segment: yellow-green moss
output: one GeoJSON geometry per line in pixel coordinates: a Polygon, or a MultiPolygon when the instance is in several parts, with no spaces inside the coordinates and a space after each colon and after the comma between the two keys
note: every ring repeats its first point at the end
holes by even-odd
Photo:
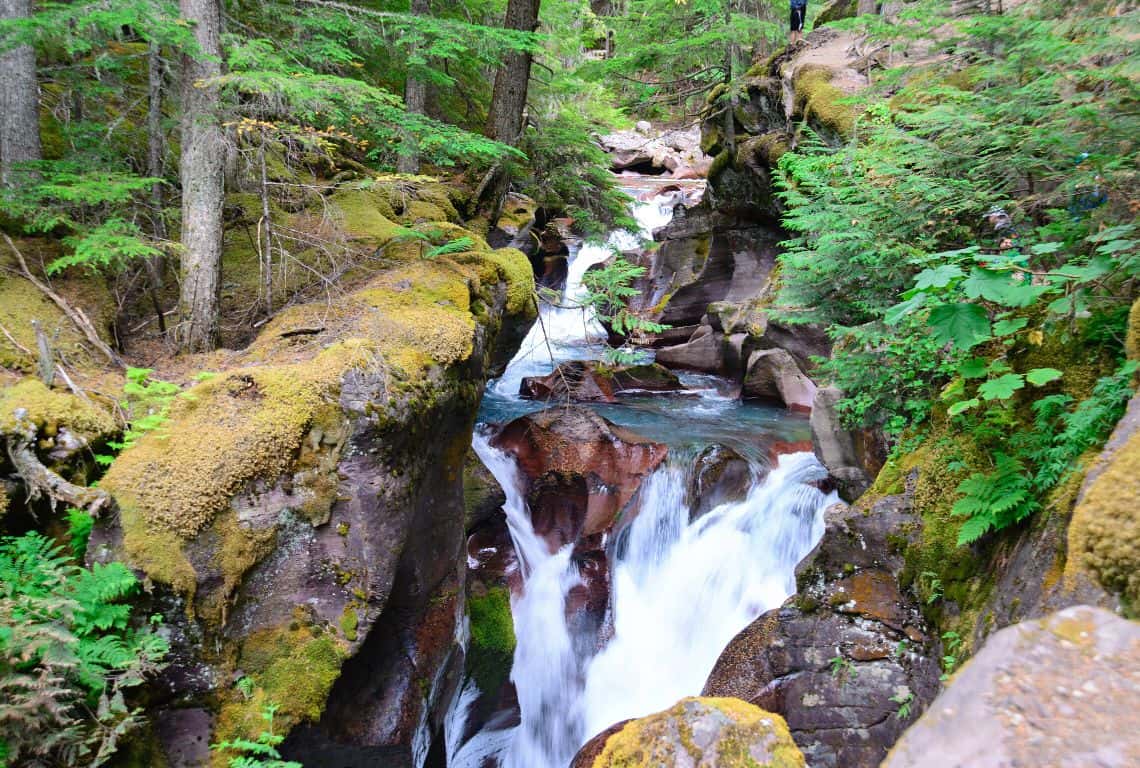
{"type": "Polygon", "coordinates": [[[1107,466],[1086,491],[1085,496],[1075,510],[1069,532],[1069,570],[1083,568],[1093,573],[1104,586],[1123,595],[1130,606],[1140,606],[1140,430],[1113,455],[1107,466]]]}
{"type": "Polygon", "coordinates": [[[116,460],[101,484],[125,507],[134,507],[151,530],[165,530],[189,539],[207,526],[243,484],[256,478],[277,476],[290,467],[317,408],[335,398],[344,372],[368,359],[365,345],[357,341],[334,344],[311,360],[292,364],[242,368],[199,384],[176,401],[165,429],[145,436],[116,460]]]}
{"type": "Polygon", "coordinates": [[[381,245],[397,237],[403,228],[381,211],[390,209],[386,199],[372,190],[341,190],[330,197],[329,202],[336,223],[346,234],[354,238],[369,241],[376,245],[381,245]]]}
{"type": "Polygon", "coordinates": [[[119,492],[116,496],[120,510],[120,526],[123,532],[124,559],[134,567],[142,570],[150,580],[171,586],[177,592],[186,597],[189,607],[195,595],[197,579],[196,572],[182,551],[183,540],[174,532],[149,523],[127,492],[119,492]]]}
{"type": "Polygon", "coordinates": [[[710,180],[714,179],[730,166],[734,159],[731,152],[726,149],[716,155],[709,167],[708,176],[710,180]]]}
{"type": "Polygon", "coordinates": [[[527,315],[533,312],[533,298],[535,287],[534,274],[528,257],[519,250],[511,248],[504,248],[482,254],[482,258],[496,266],[500,277],[507,284],[507,300],[506,309],[507,313],[514,316],[527,315]]]}
{"type": "Polygon", "coordinates": [[[1140,360],[1140,299],[1137,299],[1133,304],[1129,313],[1125,346],[1125,350],[1129,359],[1136,360],[1140,360]]]}
{"type": "Polygon", "coordinates": [[[694,762],[702,759],[702,764],[714,764],[723,768],[803,768],[805,762],[802,754],[795,745],[783,718],[740,700],[728,698],[687,698],[662,712],[632,721],[608,738],[592,764],[592,768],[655,768],[676,759],[673,732],[680,738],[680,746],[694,762]],[[717,756],[707,755],[694,743],[686,712],[693,703],[715,709],[728,717],[730,721],[718,735],[717,756]],[[752,745],[759,745],[771,758],[760,764],[751,755],[752,745]]]}
{"type": "Polygon", "coordinates": [[[839,103],[848,96],[842,90],[831,84],[835,72],[825,65],[809,64],[797,69],[793,81],[796,104],[805,119],[818,121],[821,125],[834,131],[841,137],[846,137],[851,134],[854,124],[855,110],[852,105],[839,103]]]}
{"type": "Polygon", "coordinates": [[[359,622],[359,618],[356,610],[351,607],[346,607],[343,612],[340,621],[340,627],[346,639],[351,642],[357,640],[357,633],[359,622]]]}
{"type": "Polygon", "coordinates": [[[248,699],[233,690],[225,692],[215,728],[215,740],[255,736],[265,727],[260,715],[265,704],[279,705],[275,726],[284,733],[303,720],[313,722],[319,719],[333,685],[340,674],[341,666],[348,653],[329,631],[311,623],[311,617],[299,609],[294,620],[288,624],[259,631],[249,636],[243,643],[237,662],[238,669],[253,681],[255,691],[248,699]]]}
{"type": "Polygon", "coordinates": [[[82,353],[80,336],[59,309],[29,282],[0,270],[0,323],[22,347],[33,354],[27,354],[10,342],[5,334],[0,334],[0,367],[31,372],[35,365],[36,336],[31,321],[38,320],[49,337],[56,339],[55,346],[66,351],[82,353]]]}
{"type": "Polygon", "coordinates": [[[25,377],[14,385],[0,389],[0,432],[13,430],[15,424],[14,411],[19,408],[26,409],[28,418],[36,425],[41,437],[53,437],[60,427],[64,427],[88,439],[108,435],[116,431],[117,426],[110,412],[98,407],[93,403],[67,392],[47,388],[39,378],[25,377]]]}

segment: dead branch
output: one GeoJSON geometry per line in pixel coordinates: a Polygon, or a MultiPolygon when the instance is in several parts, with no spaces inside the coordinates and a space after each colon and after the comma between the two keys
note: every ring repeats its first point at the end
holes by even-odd
{"type": "Polygon", "coordinates": [[[60,501],[70,506],[85,509],[94,517],[113,504],[110,495],[101,489],[80,487],[69,482],[42,464],[35,451],[37,440],[37,429],[28,417],[25,409],[19,407],[15,412],[15,429],[6,436],[8,454],[14,466],[26,485],[28,501],[36,500],[46,493],[53,506],[60,501]]]}
{"type": "Polygon", "coordinates": [[[90,321],[81,309],[71,306],[65,299],[35,277],[30,270],[22,254],[9,236],[5,233],[0,233],[17,258],[22,276],[57,305],[94,347],[114,365],[120,368],[126,367],[122,359],[101,339],[90,321]]]}

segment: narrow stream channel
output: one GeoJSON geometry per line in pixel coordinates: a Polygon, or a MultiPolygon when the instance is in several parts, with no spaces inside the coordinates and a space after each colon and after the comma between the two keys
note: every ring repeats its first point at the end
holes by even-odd
{"type": "MultiPolygon", "coordinates": [[[[585,741],[616,722],[661,711],[685,696],[699,694],[717,658],[733,636],[764,612],[780,605],[795,589],[794,568],[823,535],[823,510],[836,499],[815,487],[828,474],[810,452],[783,452],[774,446],[802,444],[811,438],[807,419],[776,407],[741,402],[731,382],[707,375],[681,374],[687,393],[624,395],[618,404],[592,406],[601,416],[669,446],[669,458],[645,481],[637,498],[637,519],[605,546],[612,577],[606,638],[601,648],[594,637],[577,636],[565,610],[568,592],[581,582],[568,545],[555,552],[533,530],[515,459],[489,444],[497,426],[547,405],[518,397],[522,377],[549,374],[558,361],[598,359],[605,335],[597,321],[578,310],[543,307],[542,316],[501,378],[487,386],[473,448],[507,494],[504,510],[522,577],[522,588],[510,601],[517,642],[511,674],[518,700],[517,725],[485,727],[464,742],[469,709],[480,693],[469,680],[455,697],[445,724],[448,765],[454,768],[565,768],[585,741]],[[726,446],[748,459],[752,479],[744,498],[697,514],[688,492],[699,456],[712,446],[726,446]]],[[[634,249],[670,220],[679,195],[667,194],[634,206],[641,233],[615,232],[605,246],[587,245],[571,251],[563,304],[571,303],[580,293],[582,275],[617,249],[634,249]]]]}

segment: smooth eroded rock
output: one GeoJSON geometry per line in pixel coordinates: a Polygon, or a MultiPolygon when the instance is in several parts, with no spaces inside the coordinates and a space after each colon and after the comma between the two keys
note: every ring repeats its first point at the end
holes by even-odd
{"type": "Polygon", "coordinates": [[[1122,768],[1140,765],[1140,630],[1140,626],[1099,608],[1076,605],[1042,619],[1014,625],[991,636],[979,653],[964,666],[941,695],[893,749],[882,768],[1002,768],[1009,766],[1090,766],[1122,768]]]}
{"type": "Polygon", "coordinates": [[[572,762],[571,768],[624,768],[668,766],[683,768],[802,768],[805,764],[803,756],[792,741],[783,718],[735,698],[685,698],[666,711],[611,727],[586,744],[572,762]]]}
{"type": "Polygon", "coordinates": [[[615,402],[619,393],[635,391],[666,392],[679,391],[685,389],[676,375],[660,365],[654,364],[620,367],[609,367],[598,361],[573,361],[561,364],[550,374],[540,377],[525,377],[520,384],[520,396],[537,400],[569,400],[577,402],[615,402]]]}
{"type": "Polygon", "coordinates": [[[911,512],[889,498],[868,513],[839,504],[827,509],[824,538],[798,570],[799,593],[778,610],[769,611],[739,633],[723,652],[705,685],[703,695],[737,697],[785,717],[791,734],[813,768],[875,768],[907,725],[937,694],[939,673],[935,652],[916,600],[901,589],[897,580],[904,563],[892,540],[914,522],[911,512]]]}
{"type": "Polygon", "coordinates": [[[774,400],[784,403],[790,409],[805,412],[811,412],[817,387],[799,368],[795,360],[790,353],[782,349],[765,349],[755,352],[749,357],[744,379],[743,390],[745,397],[774,400]]]}

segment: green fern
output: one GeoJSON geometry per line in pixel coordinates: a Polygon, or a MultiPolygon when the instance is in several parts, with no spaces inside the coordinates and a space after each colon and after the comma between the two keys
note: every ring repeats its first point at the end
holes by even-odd
{"type": "Polygon", "coordinates": [[[210,749],[214,751],[236,753],[228,758],[228,768],[303,768],[301,763],[293,761],[283,761],[277,748],[285,738],[275,733],[273,725],[275,714],[279,706],[275,704],[269,704],[262,709],[261,716],[266,722],[266,730],[262,731],[255,740],[243,738],[237,738],[210,745],[210,749]]]}
{"type": "Polygon", "coordinates": [[[1005,528],[1018,522],[1034,512],[1038,508],[1033,483],[1020,459],[998,452],[995,456],[995,469],[989,473],[975,473],[958,485],[957,492],[963,496],[952,507],[952,515],[968,518],[959,531],[958,544],[963,545],[972,543],[990,531],[1005,528]]]}

